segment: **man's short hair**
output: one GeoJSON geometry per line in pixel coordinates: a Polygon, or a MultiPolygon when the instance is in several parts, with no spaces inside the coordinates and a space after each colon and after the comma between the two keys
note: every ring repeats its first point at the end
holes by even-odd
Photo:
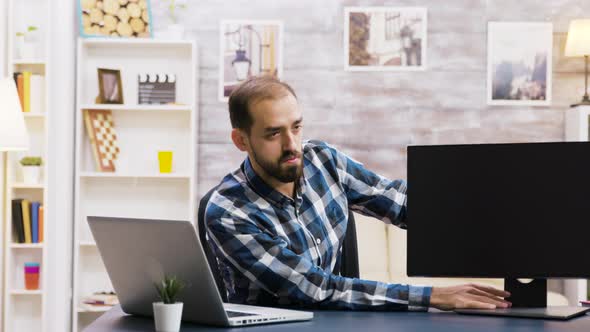
{"type": "Polygon", "coordinates": [[[233,128],[241,129],[249,133],[253,122],[253,119],[250,113],[250,106],[260,101],[269,99],[274,100],[284,97],[290,94],[297,98],[296,94],[289,85],[280,81],[274,77],[268,75],[251,78],[240,84],[231,94],[229,98],[229,106],[230,120],[233,128]]]}

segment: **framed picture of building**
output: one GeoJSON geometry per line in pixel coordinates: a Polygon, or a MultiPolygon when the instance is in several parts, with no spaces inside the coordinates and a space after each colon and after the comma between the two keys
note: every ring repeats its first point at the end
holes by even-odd
{"type": "Polygon", "coordinates": [[[269,75],[282,79],[282,65],[283,49],[282,45],[283,31],[283,25],[281,21],[258,20],[222,20],[220,26],[220,63],[218,96],[220,101],[227,101],[230,94],[240,83],[251,77],[269,75]]]}
{"type": "Polygon", "coordinates": [[[516,105],[547,106],[551,103],[552,69],[553,29],[552,23],[522,22],[488,22],[488,59],[487,82],[487,104],[492,105],[516,105]]]}
{"type": "Polygon", "coordinates": [[[344,56],[345,70],[354,71],[401,71],[422,70],[426,69],[427,31],[427,8],[417,7],[346,7],[344,13],[344,56]]]}

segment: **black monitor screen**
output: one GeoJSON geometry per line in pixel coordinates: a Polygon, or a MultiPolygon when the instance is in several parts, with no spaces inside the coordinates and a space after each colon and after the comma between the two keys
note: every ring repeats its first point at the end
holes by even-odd
{"type": "Polygon", "coordinates": [[[408,146],[408,247],[407,268],[409,276],[504,277],[532,278],[551,277],[590,277],[590,148],[590,142],[561,142],[555,143],[486,144],[472,145],[408,146]]]}

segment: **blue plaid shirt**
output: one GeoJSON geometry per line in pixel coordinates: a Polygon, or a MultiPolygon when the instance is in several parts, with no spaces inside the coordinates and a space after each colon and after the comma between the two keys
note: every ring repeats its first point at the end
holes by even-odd
{"type": "Polygon", "coordinates": [[[406,183],[400,180],[390,181],[366,169],[362,165],[323,142],[308,141],[303,143],[303,175],[297,182],[295,199],[283,195],[266,184],[254,171],[248,157],[240,168],[225,177],[212,195],[206,209],[205,220],[209,244],[218,259],[230,302],[270,306],[300,306],[314,308],[366,310],[428,310],[432,288],[388,283],[339,276],[333,273],[340,260],[342,242],[346,232],[349,209],[400,227],[405,227],[406,205],[406,183]]]}

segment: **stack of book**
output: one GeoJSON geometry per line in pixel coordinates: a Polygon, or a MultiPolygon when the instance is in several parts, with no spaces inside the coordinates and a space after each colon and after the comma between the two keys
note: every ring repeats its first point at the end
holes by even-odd
{"type": "Polygon", "coordinates": [[[38,113],[43,113],[44,111],[43,107],[44,103],[44,76],[34,74],[28,71],[21,72],[16,72],[12,75],[16,84],[21,105],[23,112],[38,113]]]}
{"type": "Polygon", "coordinates": [[[44,211],[43,206],[38,202],[31,202],[25,199],[12,199],[12,217],[14,238],[19,243],[39,243],[43,242],[44,216],[44,211]]]}
{"type": "Polygon", "coordinates": [[[86,310],[91,311],[101,311],[105,309],[103,308],[108,308],[119,304],[119,302],[116,293],[112,292],[96,292],[91,295],[84,297],[82,303],[83,303],[82,307],[86,310]]]}

